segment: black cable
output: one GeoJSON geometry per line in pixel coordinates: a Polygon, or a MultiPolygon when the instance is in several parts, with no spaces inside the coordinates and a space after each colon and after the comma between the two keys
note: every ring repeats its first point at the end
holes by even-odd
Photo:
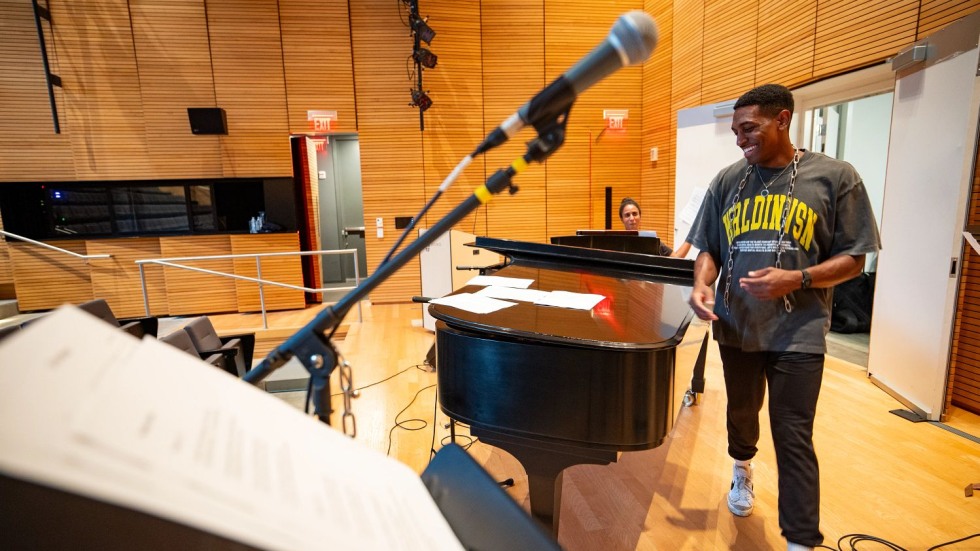
{"type": "MultiPolygon", "coordinates": [[[[418,369],[422,371],[429,372],[420,364],[415,364],[399,371],[381,380],[359,387],[355,388],[354,390],[358,391],[372,387],[390,380],[399,375],[406,372],[411,369],[414,368],[418,369]]],[[[343,395],[343,392],[338,392],[330,395],[331,397],[343,395]]]]}
{"type": "Polygon", "coordinates": [[[421,393],[426,390],[434,387],[437,385],[433,384],[418,390],[413,398],[395,417],[395,422],[391,429],[390,429],[388,437],[389,441],[388,447],[386,452],[386,456],[390,455],[390,450],[392,443],[392,439],[393,431],[397,428],[401,428],[408,431],[415,431],[422,430],[427,426],[427,422],[423,419],[415,418],[399,421],[400,415],[409,409],[421,393]],[[421,423],[421,426],[411,427],[406,424],[414,422],[421,423]]]}
{"type": "Polygon", "coordinates": [[[938,544],[926,550],[929,551],[933,551],[942,547],[953,544],[968,540],[973,538],[980,537],[980,533],[975,533],[968,536],[954,540],[938,544]]]}
{"type": "MultiPolygon", "coordinates": [[[[883,545],[888,549],[894,551],[909,551],[898,545],[878,537],[864,534],[848,534],[839,538],[836,548],[823,545],[817,545],[816,548],[828,549],[835,551],[858,551],[857,544],[868,541],[878,543],[883,545]],[[844,540],[847,540],[847,548],[844,547],[844,540]]],[[[973,538],[980,537],[980,533],[976,533],[957,539],[938,544],[925,551],[934,551],[945,546],[956,544],[973,538]]]]}

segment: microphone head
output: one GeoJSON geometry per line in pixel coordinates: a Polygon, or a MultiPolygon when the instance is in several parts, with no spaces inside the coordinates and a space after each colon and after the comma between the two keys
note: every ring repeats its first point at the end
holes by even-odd
{"type": "Polygon", "coordinates": [[[643,10],[634,10],[621,15],[614,24],[609,35],[611,41],[616,42],[622,47],[620,54],[624,54],[628,62],[624,65],[631,65],[643,62],[651,55],[658,41],[659,35],[657,26],[653,18],[643,10]]]}

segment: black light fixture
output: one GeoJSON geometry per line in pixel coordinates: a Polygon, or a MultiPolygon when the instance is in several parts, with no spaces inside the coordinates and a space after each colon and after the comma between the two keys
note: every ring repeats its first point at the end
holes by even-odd
{"type": "Polygon", "coordinates": [[[416,48],[413,53],[413,59],[424,67],[430,69],[436,68],[437,62],[437,55],[423,47],[416,48]]]}
{"type": "Polygon", "coordinates": [[[419,108],[420,112],[424,112],[430,108],[433,102],[426,92],[422,91],[419,87],[411,90],[412,101],[410,106],[419,108]]]}
{"type": "Polygon", "coordinates": [[[412,31],[414,32],[419,39],[427,44],[431,44],[431,42],[434,38],[436,33],[432,28],[427,25],[426,21],[415,13],[411,13],[410,16],[410,23],[412,31]]]}

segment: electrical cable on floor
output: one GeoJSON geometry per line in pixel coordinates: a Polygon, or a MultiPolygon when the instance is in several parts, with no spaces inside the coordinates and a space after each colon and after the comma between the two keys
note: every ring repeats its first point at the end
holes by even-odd
{"type": "MultiPolygon", "coordinates": [[[[354,389],[357,392],[388,381],[399,375],[400,375],[408,371],[414,367],[415,368],[422,371],[429,372],[422,364],[415,364],[399,371],[383,379],[354,389]]],[[[330,395],[331,397],[343,395],[342,391],[330,395]]]]}
{"type": "MultiPolygon", "coordinates": [[[[847,534],[838,539],[837,548],[819,544],[816,548],[829,549],[833,551],[858,551],[857,544],[863,542],[869,541],[879,543],[883,545],[888,549],[894,551],[908,551],[907,549],[881,538],[864,534],[847,534]],[[846,547],[843,546],[846,539],[847,541],[846,547]]],[[[927,551],[934,551],[941,548],[968,540],[973,538],[980,537],[980,533],[976,533],[965,537],[941,543],[929,548],[927,551]]]]}
{"type": "Polygon", "coordinates": [[[386,452],[386,456],[390,455],[390,451],[392,442],[393,431],[398,428],[409,431],[415,431],[422,430],[429,425],[424,419],[415,418],[399,421],[400,415],[409,409],[421,393],[428,389],[434,388],[437,385],[433,384],[418,390],[413,398],[395,417],[395,423],[389,431],[388,439],[389,441],[388,447],[386,452]],[[407,426],[407,423],[421,423],[421,426],[407,426]]]}

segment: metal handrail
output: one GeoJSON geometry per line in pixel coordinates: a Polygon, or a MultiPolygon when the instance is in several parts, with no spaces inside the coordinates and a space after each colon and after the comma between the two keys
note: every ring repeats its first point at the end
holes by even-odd
{"type": "MultiPolygon", "coordinates": [[[[178,257],[135,260],[139,268],[141,284],[146,315],[150,315],[144,265],[153,264],[242,280],[258,283],[261,310],[264,329],[268,329],[268,325],[263,286],[265,284],[312,293],[321,293],[325,291],[340,290],[351,290],[360,284],[359,267],[357,261],[357,249],[300,251],[290,252],[197,256],[193,257],[178,257]],[[354,256],[355,285],[345,287],[311,288],[262,279],[261,268],[261,259],[265,257],[341,255],[339,254],[350,254],[354,256]],[[194,267],[175,263],[175,261],[186,261],[232,259],[237,258],[255,258],[256,262],[257,278],[194,267]]],[[[358,301],[358,322],[362,321],[361,305],[358,301]]]]}
{"type": "Polygon", "coordinates": [[[111,258],[112,254],[107,254],[85,255],[57,247],[38,241],[15,234],[0,229],[0,234],[12,238],[45,248],[49,249],[82,259],[104,259],[111,258]]]}

